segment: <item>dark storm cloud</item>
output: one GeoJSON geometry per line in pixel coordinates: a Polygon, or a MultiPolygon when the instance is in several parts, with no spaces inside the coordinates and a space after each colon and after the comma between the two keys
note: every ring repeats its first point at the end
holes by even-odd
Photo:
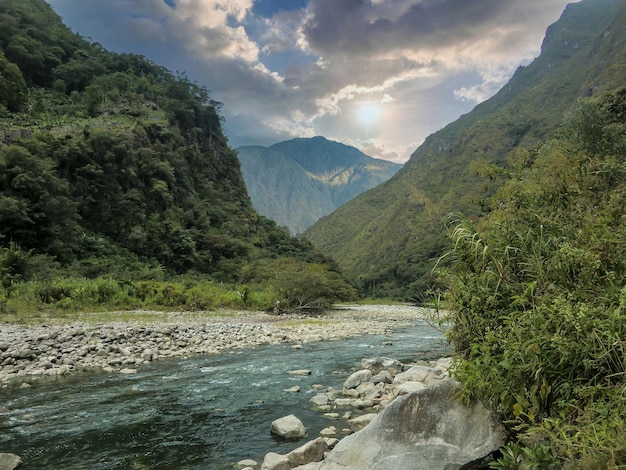
{"type": "Polygon", "coordinates": [[[526,11],[541,13],[552,2],[543,0],[415,0],[411,1],[395,0],[378,1],[366,0],[312,0],[308,9],[309,15],[302,31],[312,49],[324,55],[333,56],[375,55],[399,49],[422,50],[439,49],[476,41],[489,36],[495,30],[512,30],[518,24],[528,21],[528,16],[520,13],[526,11]]]}

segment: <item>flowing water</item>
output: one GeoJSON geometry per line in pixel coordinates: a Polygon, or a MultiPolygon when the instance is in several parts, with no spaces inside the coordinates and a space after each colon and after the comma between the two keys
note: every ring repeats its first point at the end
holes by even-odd
{"type": "Polygon", "coordinates": [[[341,421],[327,418],[310,404],[309,400],[316,392],[310,387],[320,384],[340,389],[347,376],[357,368],[363,357],[388,356],[404,362],[435,359],[446,354],[444,342],[440,334],[422,321],[388,335],[369,335],[343,340],[304,344],[303,349],[292,349],[290,344],[263,346],[216,355],[164,360],[140,367],[135,375],[82,373],[67,377],[39,379],[29,388],[10,387],[0,391],[0,451],[21,455],[25,470],[44,469],[232,469],[237,461],[248,458],[261,462],[266,452],[286,453],[318,435],[321,429],[334,424],[339,430],[347,426],[341,421]],[[294,413],[307,427],[307,437],[299,442],[280,441],[269,434],[272,420],[294,413]],[[311,369],[311,376],[293,376],[285,373],[295,369],[311,369]],[[283,392],[294,385],[301,386],[301,393],[283,392]]]}

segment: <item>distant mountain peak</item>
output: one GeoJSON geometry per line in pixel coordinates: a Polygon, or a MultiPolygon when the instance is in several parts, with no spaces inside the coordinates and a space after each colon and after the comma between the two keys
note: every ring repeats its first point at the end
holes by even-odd
{"type": "Polygon", "coordinates": [[[373,158],[353,147],[337,142],[329,140],[322,136],[316,136],[311,138],[296,138],[274,144],[269,147],[251,146],[241,147],[237,149],[245,182],[254,207],[261,214],[276,221],[280,225],[288,227],[292,233],[301,233],[320,218],[330,213],[351,199],[391,178],[403,165],[373,158]]]}

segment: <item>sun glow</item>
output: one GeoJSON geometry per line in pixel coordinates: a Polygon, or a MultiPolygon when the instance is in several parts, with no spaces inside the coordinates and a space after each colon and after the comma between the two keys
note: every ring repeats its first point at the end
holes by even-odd
{"type": "Polygon", "coordinates": [[[370,102],[366,102],[361,104],[357,112],[357,116],[360,122],[366,126],[370,126],[376,123],[380,118],[382,114],[382,110],[377,104],[370,102]]]}

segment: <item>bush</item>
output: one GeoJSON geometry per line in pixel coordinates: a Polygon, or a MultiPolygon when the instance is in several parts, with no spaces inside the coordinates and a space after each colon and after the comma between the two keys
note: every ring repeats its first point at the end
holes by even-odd
{"type": "Polygon", "coordinates": [[[626,204],[626,121],[626,90],[597,100],[584,100],[566,121],[558,137],[537,152],[517,153],[510,180],[501,187],[492,205],[494,209],[475,224],[462,217],[452,217],[450,227],[451,251],[440,262],[442,279],[446,282],[453,326],[449,334],[457,352],[455,376],[464,383],[464,397],[479,397],[502,413],[523,449],[548,447],[550,456],[588,468],[617,468],[626,464],[626,340],[626,220],[623,215],[626,204]]]}
{"type": "Polygon", "coordinates": [[[355,300],[357,290],[337,273],[331,270],[327,265],[301,262],[291,258],[280,258],[271,260],[260,260],[247,266],[243,269],[242,280],[247,283],[253,283],[259,285],[268,285],[277,294],[272,307],[278,312],[283,312],[306,309],[325,309],[337,302],[355,300]]]}

